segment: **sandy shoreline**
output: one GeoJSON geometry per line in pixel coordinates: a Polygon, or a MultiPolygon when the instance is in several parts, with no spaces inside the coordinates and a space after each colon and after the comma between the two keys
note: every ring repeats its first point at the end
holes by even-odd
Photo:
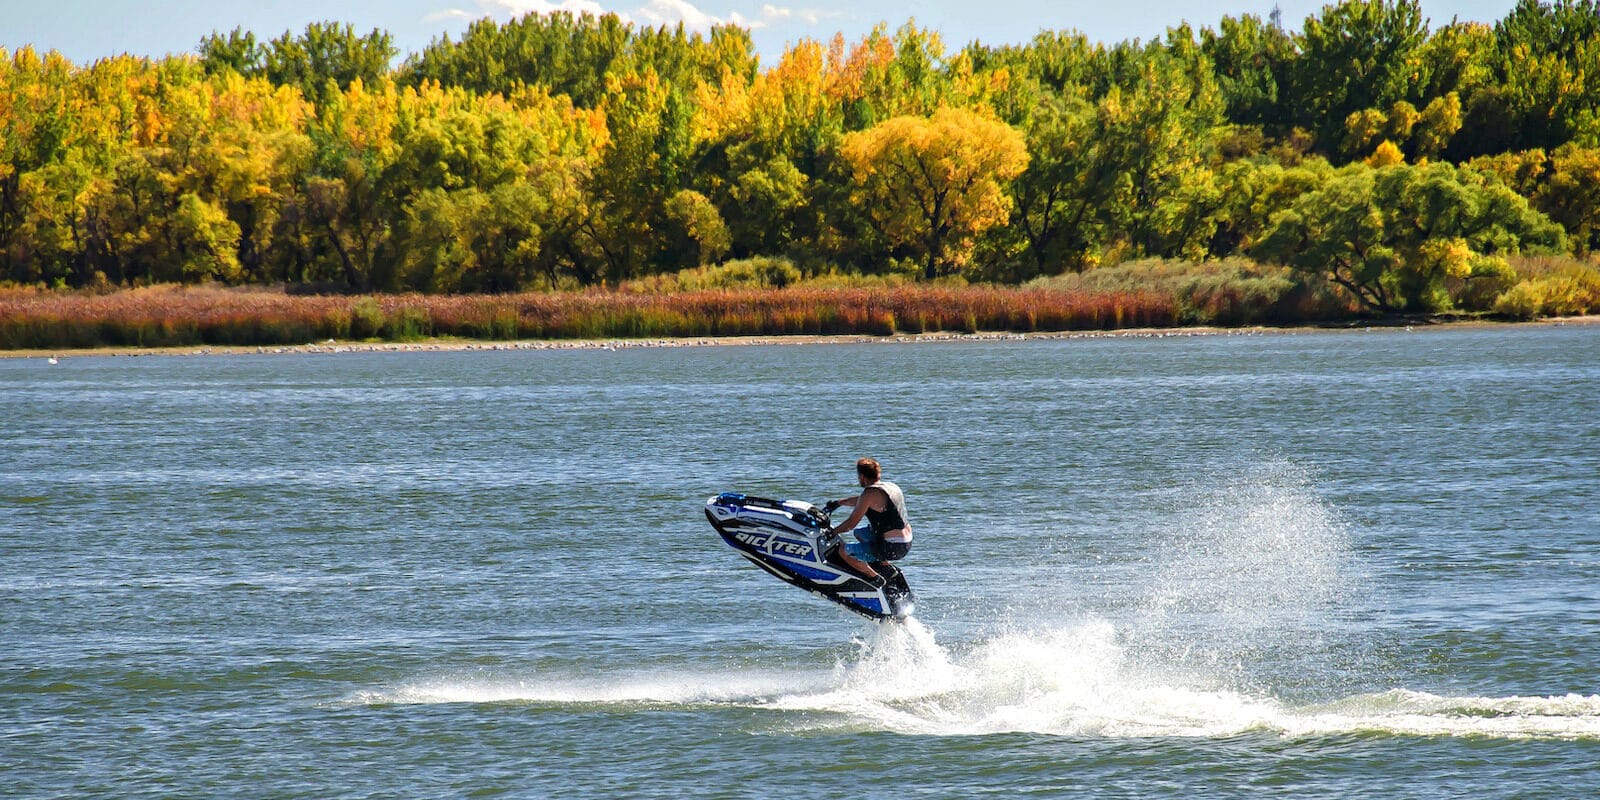
{"type": "Polygon", "coordinates": [[[424,352],[489,351],[609,350],[693,347],[885,343],[898,344],[971,341],[976,342],[1121,338],[1164,338],[1283,335],[1404,329],[1409,330],[1446,330],[1495,327],[1547,327],[1600,324],[1600,314],[1580,317],[1553,318],[1527,322],[1463,321],[1408,325],[1404,323],[1284,326],[1148,328],[1103,331],[942,333],[881,336],[857,335],[784,335],[619,339],[493,341],[489,340],[433,339],[414,342],[350,342],[330,340],[298,345],[229,346],[217,345],[195,345],[172,347],[114,347],[50,350],[0,350],[0,358],[37,358],[241,355],[334,354],[424,352]]]}

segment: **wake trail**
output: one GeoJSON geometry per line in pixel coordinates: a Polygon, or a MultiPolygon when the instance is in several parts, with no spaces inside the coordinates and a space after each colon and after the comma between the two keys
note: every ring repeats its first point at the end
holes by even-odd
{"type": "Polygon", "coordinates": [[[1090,620],[1054,629],[996,636],[956,653],[938,644],[932,632],[912,618],[901,624],[881,626],[858,642],[859,656],[834,668],[805,671],[712,670],[638,676],[546,677],[513,679],[484,676],[443,678],[357,693],[346,701],[354,705],[435,704],[518,704],[567,707],[590,706],[626,711],[666,708],[735,708],[770,711],[788,717],[791,730],[879,730],[910,735],[965,736],[1023,733],[1105,739],[1226,737],[1255,733],[1295,738],[1356,734],[1501,738],[1600,739],[1600,696],[1574,694],[1546,697],[1451,697],[1401,689],[1347,696],[1330,702],[1294,704],[1266,695],[1184,685],[1129,661],[1109,623],[1090,620]]]}
{"type": "Polygon", "coordinates": [[[359,693],[348,700],[354,704],[510,703],[599,706],[620,709],[731,707],[777,712],[792,729],[869,729],[916,735],[967,736],[1022,732],[1088,738],[1227,737],[1250,733],[1291,737],[1359,734],[1507,738],[1600,739],[1600,695],[1453,697],[1399,688],[1380,691],[1339,691],[1339,666],[1349,666],[1363,686],[1393,686],[1380,668],[1361,662],[1332,665],[1322,638],[1335,626],[1341,599],[1352,595],[1351,536],[1339,514],[1318,497],[1309,474],[1293,465],[1270,460],[1172,492],[1170,534],[1152,543],[1142,585],[1125,585],[1116,621],[1081,610],[1068,620],[1049,604],[993,622],[996,631],[950,648],[917,618],[875,626],[856,640],[856,653],[826,669],[771,666],[526,677],[456,676],[359,693]],[[1286,694],[1338,698],[1314,702],[1285,700],[1286,694]]]}

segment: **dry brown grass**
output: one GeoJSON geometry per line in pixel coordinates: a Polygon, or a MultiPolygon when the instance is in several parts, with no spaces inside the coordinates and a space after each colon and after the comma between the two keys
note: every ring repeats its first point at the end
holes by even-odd
{"type": "Polygon", "coordinates": [[[708,290],[667,294],[603,291],[455,296],[415,295],[299,296],[273,290],[159,286],[100,294],[21,289],[0,289],[0,349],[298,344],[326,339],[403,341],[439,336],[486,340],[922,333],[941,331],[1002,331],[1035,332],[1172,326],[1179,320],[1171,298],[1146,291],[1067,291],[1045,288],[909,286],[889,288],[813,288],[708,290]]]}

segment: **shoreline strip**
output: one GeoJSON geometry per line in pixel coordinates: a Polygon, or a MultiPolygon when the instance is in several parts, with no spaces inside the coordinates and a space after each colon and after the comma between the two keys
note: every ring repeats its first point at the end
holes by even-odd
{"type": "Polygon", "coordinates": [[[1149,328],[1111,330],[1015,333],[1003,332],[901,334],[886,336],[852,335],[771,335],[634,339],[508,340],[431,339],[414,342],[361,341],[347,342],[329,340],[298,345],[195,345],[160,347],[112,347],[48,350],[0,350],[0,359],[102,357],[329,354],[425,352],[665,349],[688,347],[751,346],[784,346],[826,344],[902,344],[959,342],[1032,341],[1132,338],[1184,338],[1222,336],[1260,336],[1405,330],[1410,331],[1500,327],[1553,327],[1600,324],[1600,315],[1552,318],[1523,322],[1479,321],[1453,321],[1429,324],[1397,323],[1281,326],[1149,328]]]}

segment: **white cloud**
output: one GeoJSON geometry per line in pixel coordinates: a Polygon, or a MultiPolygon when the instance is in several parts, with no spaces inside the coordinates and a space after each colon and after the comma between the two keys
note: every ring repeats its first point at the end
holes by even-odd
{"type": "Polygon", "coordinates": [[[651,0],[648,4],[637,10],[640,15],[654,25],[673,25],[680,22],[688,29],[707,33],[711,27],[725,23],[721,19],[705,13],[685,0],[651,0]]]}
{"type": "Polygon", "coordinates": [[[430,24],[434,23],[458,20],[474,20],[484,15],[480,14],[476,15],[462,9],[446,9],[430,13],[424,16],[423,21],[430,24]]]}
{"type": "Polygon", "coordinates": [[[756,17],[747,16],[736,11],[731,13],[729,22],[753,30],[762,29],[776,26],[787,27],[796,22],[811,26],[819,25],[824,19],[845,16],[844,12],[812,8],[800,9],[763,4],[756,17]]]}
{"type": "Polygon", "coordinates": [[[829,11],[815,8],[799,9],[763,4],[759,16],[751,19],[735,11],[731,16],[736,23],[750,27],[766,27],[776,23],[797,21],[813,26],[820,24],[824,19],[845,16],[843,11],[829,11]]]}
{"type": "Polygon", "coordinates": [[[423,19],[428,22],[437,22],[451,20],[474,20],[487,17],[504,20],[523,16],[531,13],[546,14],[563,11],[576,15],[585,13],[598,16],[607,12],[596,0],[563,0],[557,4],[544,0],[478,0],[478,11],[474,12],[459,8],[445,9],[428,14],[423,19]]]}

